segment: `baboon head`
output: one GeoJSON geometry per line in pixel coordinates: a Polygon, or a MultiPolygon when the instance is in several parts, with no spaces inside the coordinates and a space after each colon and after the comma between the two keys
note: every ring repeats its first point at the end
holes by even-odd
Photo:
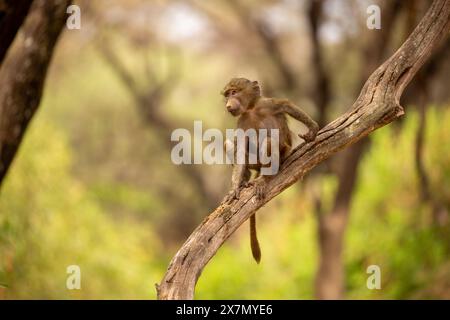
{"type": "Polygon", "coordinates": [[[251,81],[247,79],[243,78],[232,78],[224,88],[221,93],[225,97],[227,110],[234,116],[238,116],[253,106],[257,98],[261,96],[261,92],[260,87],[257,81],[251,81]]]}

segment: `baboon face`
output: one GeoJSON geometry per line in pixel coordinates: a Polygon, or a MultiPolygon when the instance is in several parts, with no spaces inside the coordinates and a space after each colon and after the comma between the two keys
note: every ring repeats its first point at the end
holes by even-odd
{"type": "Polygon", "coordinates": [[[227,110],[230,114],[234,116],[238,116],[244,111],[242,106],[241,99],[241,92],[235,89],[230,89],[224,94],[226,101],[225,105],[227,110]]]}
{"type": "Polygon", "coordinates": [[[239,116],[249,108],[250,108],[255,101],[260,95],[260,88],[257,81],[251,81],[247,79],[243,78],[233,78],[225,87],[222,92],[222,93],[225,98],[225,105],[228,112],[234,116],[239,116]]]}

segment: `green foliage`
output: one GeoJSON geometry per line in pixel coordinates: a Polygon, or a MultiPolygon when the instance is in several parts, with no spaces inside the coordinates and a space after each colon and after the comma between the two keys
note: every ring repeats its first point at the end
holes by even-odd
{"type": "MultiPolygon", "coordinates": [[[[432,216],[432,207],[430,203],[424,203],[420,196],[420,186],[414,163],[414,144],[418,121],[417,112],[408,112],[401,131],[393,124],[374,133],[371,150],[365,157],[360,171],[360,176],[355,199],[353,203],[351,220],[346,242],[348,281],[350,297],[385,298],[412,298],[425,287],[436,285],[433,281],[433,275],[443,264],[448,263],[450,250],[448,238],[448,226],[443,228],[436,226],[432,216]],[[367,266],[373,264],[379,265],[382,273],[382,290],[369,291],[362,285],[367,277],[363,272],[367,266]]],[[[430,182],[434,197],[450,208],[450,196],[440,196],[448,190],[449,172],[449,158],[444,156],[443,150],[449,150],[450,129],[440,124],[450,121],[450,111],[431,109],[428,113],[427,127],[424,154],[426,169],[430,176],[430,182]]],[[[429,298],[439,298],[439,296],[425,296],[429,298]]]]}
{"type": "Polygon", "coordinates": [[[3,286],[3,295],[7,298],[148,298],[154,296],[153,284],[155,279],[161,276],[161,271],[156,269],[154,264],[155,258],[159,255],[160,245],[152,230],[151,226],[124,218],[114,217],[103,211],[81,184],[70,173],[72,155],[64,134],[43,118],[39,118],[28,134],[2,190],[0,201],[0,282],[3,286]],[[82,290],[66,290],[66,268],[73,264],[81,266],[82,290]]]}

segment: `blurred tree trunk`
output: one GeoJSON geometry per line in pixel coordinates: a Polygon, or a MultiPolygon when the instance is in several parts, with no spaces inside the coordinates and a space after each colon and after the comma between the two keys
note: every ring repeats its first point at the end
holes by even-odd
{"type": "MultiPolygon", "coordinates": [[[[137,108],[141,115],[145,125],[153,129],[160,139],[164,147],[170,152],[174,144],[169,138],[175,128],[187,127],[184,124],[177,123],[162,113],[160,107],[163,102],[163,98],[174,84],[171,78],[159,83],[152,83],[145,86],[145,90],[140,88],[138,81],[126,67],[106,37],[97,42],[97,47],[104,60],[122,83],[133,99],[137,108]]],[[[175,208],[174,213],[166,215],[162,236],[168,239],[173,239],[180,241],[186,238],[195,227],[198,221],[196,211],[199,210],[195,206],[193,201],[183,201],[180,208],[175,208]],[[170,232],[167,232],[167,226],[170,226],[170,232]]],[[[219,195],[210,188],[206,181],[205,175],[198,166],[190,166],[182,165],[176,167],[190,183],[200,198],[203,207],[211,211],[220,201],[219,195]]],[[[180,197],[176,190],[171,192],[167,190],[160,194],[169,202],[175,196],[180,197]]]]}
{"type": "MultiPolygon", "coordinates": [[[[316,276],[316,298],[321,299],[342,299],[344,295],[344,267],[342,258],[343,244],[353,192],[357,178],[359,164],[369,139],[365,138],[343,151],[340,158],[342,165],[338,170],[338,186],[331,212],[326,213],[318,211],[318,231],[320,254],[318,270],[316,276]]],[[[362,62],[363,64],[359,78],[360,87],[364,84],[365,80],[377,67],[383,60],[393,25],[400,9],[400,0],[394,1],[383,1],[382,6],[382,30],[368,30],[369,34],[366,44],[362,50],[363,57],[362,62]]]]}
{"type": "Polygon", "coordinates": [[[437,226],[445,226],[449,221],[449,213],[447,208],[443,204],[433,193],[431,189],[429,174],[424,161],[427,124],[427,112],[428,110],[427,103],[429,103],[430,91],[433,76],[435,75],[436,71],[448,53],[450,46],[448,42],[445,47],[441,50],[435,56],[417,76],[414,86],[414,95],[418,110],[419,117],[419,121],[416,133],[415,140],[414,156],[416,173],[418,178],[418,187],[421,201],[431,207],[433,223],[437,226]]]}
{"type": "MultiPolygon", "coordinates": [[[[448,58],[450,51],[450,42],[447,42],[444,46],[440,48],[429,62],[423,67],[409,87],[404,100],[417,105],[419,117],[419,122],[415,138],[414,156],[416,173],[418,178],[418,186],[420,198],[422,202],[428,204],[431,208],[433,223],[437,226],[443,226],[449,222],[449,214],[448,210],[443,203],[436,198],[431,190],[429,174],[424,161],[427,123],[427,103],[430,103],[431,93],[436,80],[435,77],[438,71],[448,58]]],[[[411,32],[420,17],[419,14],[424,8],[424,4],[418,0],[412,0],[407,8],[407,32],[411,32]]]]}
{"type": "Polygon", "coordinates": [[[66,8],[72,2],[68,0],[35,0],[32,5],[28,15],[0,69],[0,184],[1,184],[9,168],[18,149],[28,125],[39,105],[48,68],[56,42],[66,20],[66,8]]]}
{"type": "Polygon", "coordinates": [[[420,198],[421,196],[422,201],[427,202],[431,200],[428,175],[426,171],[423,159],[424,147],[424,143],[426,127],[426,117],[427,113],[426,106],[428,98],[428,88],[426,82],[423,78],[422,74],[418,74],[418,79],[421,84],[420,92],[420,96],[418,101],[419,117],[419,122],[416,134],[415,147],[415,161],[416,169],[419,180],[420,198]]]}
{"type": "MultiPolygon", "coordinates": [[[[255,34],[261,44],[261,48],[270,60],[280,76],[281,85],[276,86],[287,91],[298,90],[297,78],[295,72],[288,62],[282,51],[279,38],[269,25],[262,19],[252,15],[254,9],[251,9],[241,1],[233,0],[229,0],[228,3],[233,10],[243,26],[245,27],[250,36],[255,34]]],[[[265,93],[270,94],[272,88],[267,88],[267,84],[266,82],[265,93]]]]}
{"type": "Polygon", "coordinates": [[[308,9],[308,19],[310,27],[310,31],[312,47],[312,66],[315,74],[313,94],[313,100],[318,111],[318,122],[320,129],[327,124],[327,110],[331,96],[330,89],[330,81],[326,71],[325,65],[319,39],[319,35],[318,30],[320,25],[324,1],[322,0],[311,0],[308,9]]]}
{"type": "MultiPolygon", "coordinates": [[[[170,79],[165,82],[154,84],[152,89],[141,90],[133,76],[126,68],[120,60],[105,38],[97,46],[100,52],[103,56],[108,64],[127,89],[132,97],[146,124],[155,129],[155,131],[161,138],[167,149],[171,150],[173,146],[173,142],[167,139],[175,128],[185,127],[183,125],[175,123],[170,119],[162,114],[159,107],[162,102],[162,98],[172,84],[170,79]]],[[[217,194],[210,190],[204,179],[202,172],[195,166],[179,166],[180,170],[188,177],[198,190],[207,209],[213,209],[220,200],[217,194]]]]}
{"type": "Polygon", "coordinates": [[[0,0],[0,65],[1,65],[8,49],[13,41],[20,27],[24,21],[33,0],[0,0]]]}

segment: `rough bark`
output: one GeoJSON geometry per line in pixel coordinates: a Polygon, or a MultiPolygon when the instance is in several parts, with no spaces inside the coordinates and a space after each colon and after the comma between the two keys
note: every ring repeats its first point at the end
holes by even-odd
{"type": "MultiPolygon", "coordinates": [[[[349,216],[350,206],[358,175],[358,168],[369,141],[369,136],[344,151],[340,156],[342,157],[341,166],[337,171],[338,186],[332,209],[327,213],[317,212],[318,219],[319,255],[319,265],[315,282],[316,290],[315,294],[318,299],[342,299],[344,294],[344,268],[342,257],[344,236],[349,216]]],[[[359,83],[362,87],[367,78],[383,60],[393,25],[402,1],[385,1],[382,5],[383,18],[381,31],[370,31],[365,44],[362,48],[363,62],[359,83]]]]}
{"type": "Polygon", "coordinates": [[[313,142],[300,145],[282,165],[279,173],[266,182],[266,196],[261,200],[256,200],[255,189],[251,187],[243,189],[238,199],[230,203],[223,203],[200,224],[183,245],[172,260],[165,275],[157,289],[159,299],[193,299],[196,282],[204,267],[230,235],[259,208],[304,176],[310,170],[340,150],[353,144],[374,130],[391,122],[403,114],[403,110],[399,103],[401,95],[409,82],[430,55],[437,44],[447,38],[450,26],[450,0],[435,0],[425,16],[414,31],[397,52],[374,72],[366,82],[359,96],[349,111],[324,127],[313,142]]]}
{"type": "Polygon", "coordinates": [[[0,0],[0,65],[1,65],[8,49],[13,41],[20,27],[24,21],[33,0],[0,0]]]}
{"type": "Polygon", "coordinates": [[[35,0],[32,5],[28,16],[16,39],[8,53],[0,70],[0,185],[5,176],[18,149],[28,125],[39,105],[48,68],[57,39],[65,23],[66,9],[71,1],[67,0],[35,0]]]}

